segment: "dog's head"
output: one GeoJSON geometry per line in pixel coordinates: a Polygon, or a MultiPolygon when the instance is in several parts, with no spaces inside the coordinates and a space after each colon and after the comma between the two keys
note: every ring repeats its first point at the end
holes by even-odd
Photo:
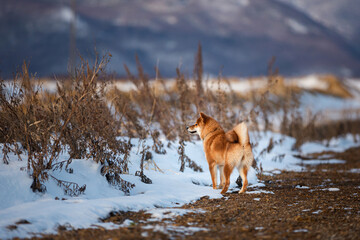
{"type": "Polygon", "coordinates": [[[186,127],[187,131],[192,134],[198,133],[200,137],[202,132],[205,126],[205,124],[208,118],[208,116],[201,112],[200,115],[200,116],[197,120],[195,124],[186,127]]]}

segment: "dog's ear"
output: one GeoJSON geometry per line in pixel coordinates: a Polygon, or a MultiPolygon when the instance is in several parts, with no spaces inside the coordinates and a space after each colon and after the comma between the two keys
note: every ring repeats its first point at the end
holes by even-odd
{"type": "Polygon", "coordinates": [[[202,119],[203,123],[205,123],[208,117],[207,115],[202,112],[200,112],[200,118],[202,119]]]}
{"type": "Polygon", "coordinates": [[[208,118],[207,117],[207,115],[202,112],[200,112],[200,117],[204,119],[208,118]]]}

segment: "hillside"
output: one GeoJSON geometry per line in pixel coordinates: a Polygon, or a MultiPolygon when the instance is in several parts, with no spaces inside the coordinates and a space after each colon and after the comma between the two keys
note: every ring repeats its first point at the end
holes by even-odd
{"type": "MultiPolygon", "coordinates": [[[[341,4],[336,1],[304,1],[304,3],[272,0],[210,1],[183,0],[119,1],[91,1],[77,0],[76,5],[76,45],[81,55],[88,56],[94,53],[94,45],[99,52],[108,51],[113,55],[110,69],[124,76],[123,63],[127,63],[132,70],[136,67],[134,57],[137,53],[146,72],[152,73],[158,61],[163,76],[175,76],[174,69],[180,64],[188,74],[192,74],[193,57],[196,51],[198,41],[202,43],[204,55],[204,69],[206,73],[216,75],[222,70],[223,75],[251,76],[265,74],[268,61],[273,56],[277,56],[277,66],[283,74],[291,76],[312,73],[331,73],[343,76],[360,76],[360,50],[358,46],[360,16],[355,5],[356,0],[347,0],[347,4],[341,4]],[[319,11],[325,8],[329,11],[319,11]]],[[[68,1],[28,0],[4,0],[0,12],[0,69],[3,77],[11,77],[11,73],[26,59],[31,62],[31,71],[46,75],[66,73],[69,56],[70,23],[74,16],[68,1]]]]}

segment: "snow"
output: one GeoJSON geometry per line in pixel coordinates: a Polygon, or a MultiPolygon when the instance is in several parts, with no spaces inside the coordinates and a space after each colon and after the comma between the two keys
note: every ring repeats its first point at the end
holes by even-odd
{"type": "Polygon", "coordinates": [[[194,210],[185,209],[167,208],[158,208],[154,209],[151,209],[146,212],[151,214],[151,218],[147,221],[160,221],[165,218],[172,218],[190,213],[204,213],[205,211],[200,209],[194,210]]]}
{"type": "Polygon", "coordinates": [[[39,199],[41,196],[33,193],[29,187],[32,183],[32,180],[28,176],[28,174],[24,171],[20,171],[20,168],[25,165],[23,162],[11,161],[8,166],[3,165],[3,163],[0,163],[0,177],[1,181],[0,188],[1,195],[0,200],[0,209],[8,208],[17,205],[24,203],[31,202],[39,199]]]}
{"type": "Polygon", "coordinates": [[[328,164],[343,164],[347,162],[344,160],[330,159],[328,160],[307,160],[303,161],[303,164],[307,165],[311,165],[328,164]]]}
{"type": "MultiPolygon", "coordinates": [[[[317,114],[321,113],[320,117],[323,117],[324,121],[334,120],[338,120],[346,118],[354,117],[358,117],[357,111],[360,107],[360,101],[357,99],[342,99],[337,97],[324,95],[320,97],[316,94],[307,93],[303,93],[300,98],[301,104],[301,109],[306,110],[311,109],[312,114],[317,114]]],[[[319,121],[320,119],[316,119],[319,121]]]]}
{"type": "Polygon", "coordinates": [[[152,226],[146,226],[142,228],[145,229],[151,229],[154,231],[158,231],[167,234],[170,232],[177,232],[182,234],[183,235],[191,235],[195,232],[200,231],[207,231],[207,229],[206,228],[194,227],[187,227],[172,225],[163,226],[161,225],[154,225],[156,226],[150,225],[152,226]]]}
{"type": "Polygon", "coordinates": [[[255,91],[261,88],[266,87],[267,83],[267,79],[265,77],[261,77],[261,78],[252,79],[236,78],[232,78],[228,79],[228,82],[221,81],[220,84],[218,80],[219,79],[211,79],[207,81],[207,85],[206,86],[209,90],[216,91],[219,89],[219,83],[220,85],[220,89],[225,92],[235,91],[236,92],[244,94],[248,93],[252,91],[255,91]]]}
{"type": "Polygon", "coordinates": [[[322,212],[322,210],[318,210],[311,213],[314,214],[320,214],[318,213],[322,212]]]}
{"type": "Polygon", "coordinates": [[[325,188],[327,189],[323,189],[321,190],[328,191],[340,191],[340,189],[338,188],[325,188]]]}
{"type": "Polygon", "coordinates": [[[123,227],[127,227],[132,225],[135,223],[131,220],[128,219],[124,220],[124,222],[122,224],[123,227]]]}
{"type": "Polygon", "coordinates": [[[330,85],[326,82],[322,80],[320,80],[318,76],[314,75],[310,75],[305,77],[297,79],[296,84],[297,86],[303,89],[310,90],[316,89],[321,90],[327,90],[329,86],[330,85]]]}
{"type": "MultiPolygon", "coordinates": [[[[301,154],[306,155],[313,153],[320,152],[330,151],[335,152],[342,152],[349,148],[353,147],[357,147],[360,146],[360,141],[354,141],[354,137],[353,135],[349,134],[347,134],[347,135],[341,138],[334,138],[329,141],[324,141],[315,143],[309,142],[306,143],[301,146],[300,149],[301,154]]],[[[359,138],[358,134],[355,138],[357,139],[359,138]]]]}
{"type": "Polygon", "coordinates": [[[56,16],[57,16],[58,19],[63,21],[69,23],[74,20],[75,16],[74,12],[68,7],[64,7],[60,9],[56,16]]]}
{"type": "Polygon", "coordinates": [[[116,87],[117,88],[122,91],[127,92],[134,90],[136,90],[136,86],[131,82],[127,81],[126,82],[118,81],[112,84],[108,84],[110,85],[106,86],[106,90],[108,89],[112,89],[116,87]]]}
{"type": "Polygon", "coordinates": [[[254,191],[247,191],[246,194],[262,194],[260,193],[269,194],[275,194],[271,191],[261,190],[256,190],[254,191]]]}
{"type": "Polygon", "coordinates": [[[360,79],[346,79],[346,83],[349,87],[350,90],[353,91],[354,96],[355,95],[359,95],[360,91],[360,79]]]}
{"type": "Polygon", "coordinates": [[[286,19],[285,23],[287,24],[294,33],[301,34],[307,34],[309,31],[307,27],[294,19],[289,19],[291,18],[287,19],[286,19]]]}
{"type": "MultiPolygon", "coordinates": [[[[180,167],[176,143],[171,148],[166,148],[167,154],[163,155],[153,153],[153,160],[162,171],[155,171],[152,162],[148,162],[147,167],[143,172],[153,181],[153,185],[142,183],[135,173],[139,168],[141,156],[137,154],[138,139],[132,139],[133,147],[130,157],[129,174],[123,174],[121,178],[136,184],[136,188],[132,189],[129,196],[109,185],[106,180],[100,173],[101,166],[91,160],[75,160],[69,165],[73,170],[72,175],[64,170],[56,170],[48,173],[59,179],[75,182],[81,186],[86,184],[85,194],[75,197],[66,196],[63,191],[51,177],[45,184],[48,191],[44,194],[34,193],[29,189],[32,181],[27,172],[19,169],[26,169],[26,161],[16,161],[15,156],[11,156],[9,165],[0,162],[0,239],[16,237],[24,238],[33,236],[33,233],[56,233],[57,226],[62,225],[70,226],[76,229],[100,226],[112,229],[120,226],[112,223],[102,223],[98,220],[105,217],[112,211],[133,211],[144,210],[152,214],[152,218],[158,220],[188,213],[190,210],[168,208],[177,207],[196,200],[204,196],[212,198],[221,198],[220,189],[214,190],[211,186],[211,179],[201,141],[187,143],[185,150],[187,155],[203,168],[204,172],[200,173],[187,168],[183,173],[179,171],[180,167]],[[14,224],[20,220],[27,220],[31,224],[18,224],[16,230],[10,230],[6,227],[14,224]],[[64,200],[55,200],[56,197],[64,200]]],[[[304,171],[304,161],[296,157],[300,152],[292,149],[295,139],[274,132],[250,132],[252,142],[256,144],[253,150],[258,166],[265,173],[278,173],[284,170],[289,171],[304,171]],[[275,146],[268,152],[266,150],[269,144],[271,138],[275,146]]],[[[324,143],[306,143],[300,153],[312,152],[319,150],[334,149],[339,150],[348,148],[354,145],[350,138],[346,136],[342,138],[332,140],[329,146],[324,143]]],[[[248,175],[249,187],[247,194],[275,194],[272,192],[259,189],[265,184],[258,181],[255,170],[251,168],[248,175]]],[[[235,169],[231,176],[230,191],[238,191],[239,189],[235,182],[239,175],[235,169]]],[[[207,229],[189,228],[182,228],[173,226],[174,231],[183,231],[187,234],[207,229]]],[[[324,162],[331,163],[340,163],[338,159],[316,160],[311,164],[319,164],[324,162]]],[[[63,153],[59,160],[66,160],[69,156],[63,153]]],[[[167,231],[162,226],[158,226],[158,231],[167,231]]],[[[125,221],[124,226],[131,225],[131,221],[125,221]]],[[[334,188],[330,188],[326,191],[340,191],[334,188]]],[[[147,140],[147,144],[151,144],[151,140],[147,140]]],[[[26,155],[21,157],[26,160],[26,155]]],[[[165,147],[168,142],[164,141],[165,147]]]]}
{"type": "Polygon", "coordinates": [[[360,174],[360,169],[358,168],[356,169],[352,169],[347,172],[351,173],[355,173],[360,174]]]}

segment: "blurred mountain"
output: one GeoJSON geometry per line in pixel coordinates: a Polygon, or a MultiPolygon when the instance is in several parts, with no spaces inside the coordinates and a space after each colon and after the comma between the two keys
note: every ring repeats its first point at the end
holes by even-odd
{"type": "Polygon", "coordinates": [[[76,46],[80,54],[85,57],[93,56],[95,47],[100,53],[108,51],[113,55],[109,69],[124,76],[123,64],[126,63],[131,69],[135,69],[135,54],[137,54],[146,72],[154,76],[154,68],[158,63],[162,76],[175,76],[175,67],[180,66],[188,75],[192,75],[193,64],[198,42],[202,44],[204,64],[204,72],[215,75],[222,71],[222,75],[253,76],[266,74],[267,64],[273,55],[277,57],[276,65],[282,74],[291,76],[313,73],[331,73],[343,76],[360,76],[360,7],[357,0],[296,0],[292,1],[282,0],[102,0],[76,0],[76,14],[72,10],[70,0],[2,0],[0,11],[0,74],[4,77],[9,77],[24,60],[30,61],[30,70],[41,76],[66,73],[69,60],[70,26],[72,19],[76,18],[76,46]]]}
{"type": "Polygon", "coordinates": [[[330,29],[336,32],[353,44],[356,49],[360,51],[360,44],[358,44],[360,41],[360,6],[359,1],[349,0],[344,0],[340,1],[336,0],[291,0],[293,1],[286,0],[282,0],[282,2],[290,4],[300,11],[307,13],[311,18],[330,29]]]}

